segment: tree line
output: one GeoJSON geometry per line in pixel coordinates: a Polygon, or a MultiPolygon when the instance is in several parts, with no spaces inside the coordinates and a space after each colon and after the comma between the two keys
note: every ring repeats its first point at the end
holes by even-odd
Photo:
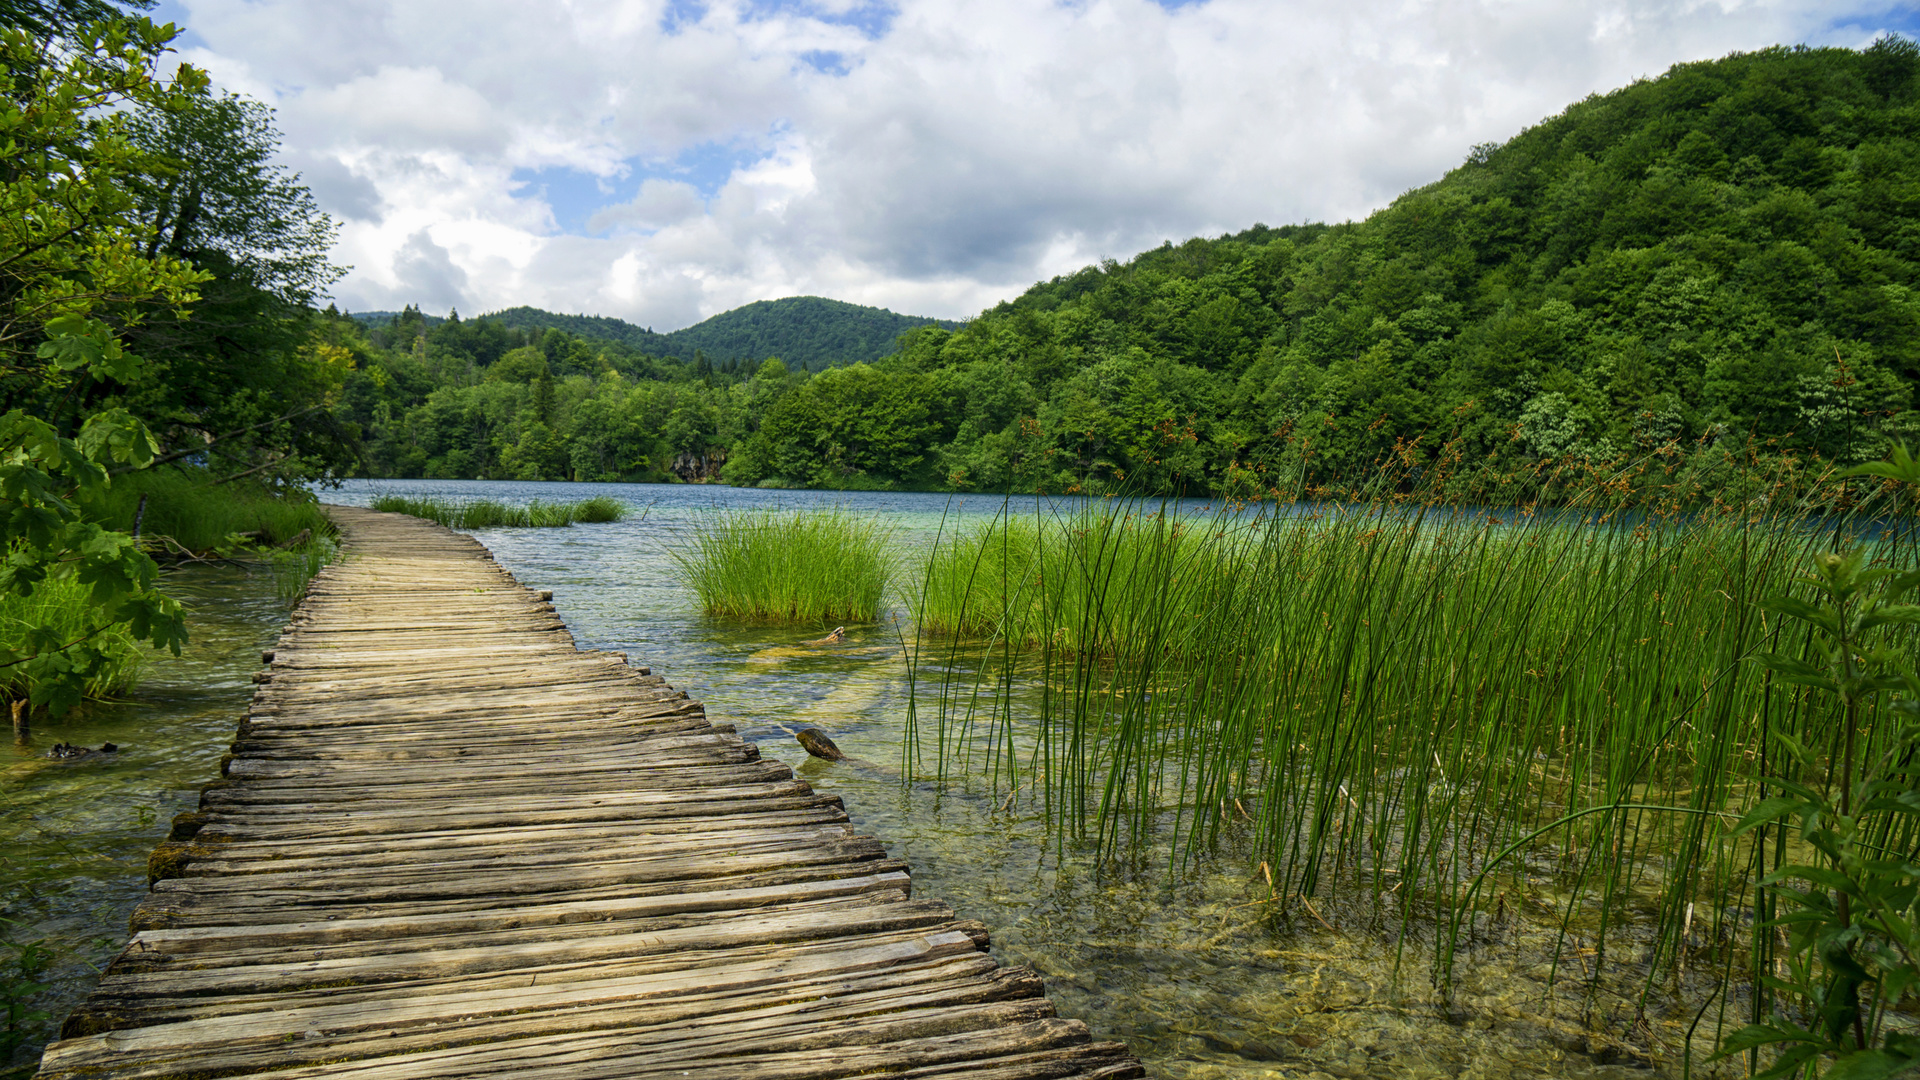
{"type": "Polygon", "coordinates": [[[614,341],[467,322],[429,328],[405,321],[368,336],[335,321],[327,340],[355,354],[338,415],[361,432],[370,475],[603,480],[722,480],[733,484],[940,490],[1163,491],[1248,496],[1356,478],[1390,459],[1418,470],[1445,451],[1517,470],[1553,460],[1611,461],[1654,452],[1790,454],[1844,463],[1870,459],[1917,431],[1912,391],[1920,372],[1920,48],[1891,36],[1864,50],[1781,48],[1677,66],[1661,77],[1582,101],[1499,145],[1477,146],[1461,166],[1360,222],[1269,227],[1163,247],[1041,283],[959,327],[912,330],[890,357],[811,372],[778,360],[738,366],[663,358],[614,341]]]}
{"type": "Polygon", "coordinates": [[[271,162],[279,140],[265,105],[211,89],[204,72],[165,61],[176,29],[97,0],[5,0],[0,9],[0,243],[0,547],[0,688],[30,688],[29,704],[62,710],[119,657],[127,637],[177,651],[187,632],[181,608],[157,586],[156,563],[133,533],[103,512],[111,492],[162,466],[193,463],[201,484],[288,490],[316,476],[350,470],[358,458],[355,434],[334,416],[333,400],[347,377],[346,355],[315,336],[313,302],[343,272],[327,260],[335,227],[295,177],[271,162]],[[55,605],[35,596],[47,588],[65,599],[55,605]]]}

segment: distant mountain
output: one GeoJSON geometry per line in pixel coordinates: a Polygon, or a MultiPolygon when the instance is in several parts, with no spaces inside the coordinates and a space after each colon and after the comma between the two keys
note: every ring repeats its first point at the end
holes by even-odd
{"type": "Polygon", "coordinates": [[[617,318],[598,316],[558,314],[527,306],[519,306],[481,315],[476,318],[494,321],[510,328],[539,331],[553,328],[580,337],[616,342],[652,355],[663,356],[672,354],[671,335],[658,333],[617,318]]]}
{"type": "Polygon", "coordinates": [[[794,297],[752,303],[717,315],[691,327],[663,334],[612,317],[560,314],[522,306],[480,316],[521,330],[555,328],[578,336],[615,341],[653,355],[693,359],[697,349],[714,363],[777,357],[790,366],[818,370],[834,365],[876,360],[895,351],[895,340],[906,331],[929,324],[957,330],[959,322],[898,314],[882,308],[869,307],[818,297],[794,297]]]}
{"type": "MultiPolygon", "coordinates": [[[[348,312],[344,314],[369,329],[388,327],[404,313],[389,311],[368,311],[366,312],[348,312]]],[[[445,321],[444,317],[420,313],[425,326],[430,327],[438,325],[445,321]]]]}

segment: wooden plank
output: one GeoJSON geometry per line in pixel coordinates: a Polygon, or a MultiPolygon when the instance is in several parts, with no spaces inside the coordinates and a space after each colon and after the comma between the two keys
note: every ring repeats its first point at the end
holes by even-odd
{"type": "Polygon", "coordinates": [[[838,799],[820,795],[660,678],[617,655],[578,651],[551,604],[521,587],[471,539],[412,519],[338,507],[344,558],[318,576],[272,653],[222,773],[152,856],[153,890],[133,915],[134,936],[43,1057],[43,1078],[230,1076],[412,1078],[742,1077],[951,1076],[1006,1078],[1143,1076],[1122,1045],[1094,1041],[1081,1023],[1056,1017],[1035,974],[994,963],[986,930],[936,900],[912,898],[906,867],[853,827],[838,799]]]}

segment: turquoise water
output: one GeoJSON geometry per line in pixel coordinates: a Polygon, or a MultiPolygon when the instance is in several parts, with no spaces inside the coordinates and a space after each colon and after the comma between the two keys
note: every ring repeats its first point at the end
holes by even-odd
{"type": "MultiPolygon", "coordinates": [[[[1276,923],[1246,847],[1229,842],[1216,857],[1172,873],[1163,853],[1147,853],[1133,866],[1096,868],[1087,852],[1055,839],[1041,813],[976,778],[932,782],[923,758],[918,776],[903,778],[907,695],[902,636],[892,622],[851,630],[847,646],[823,650],[799,645],[831,628],[748,626],[705,618],[667,552],[715,511],[836,505],[885,516],[908,549],[1000,512],[1010,503],[999,496],[745,490],[691,485],[617,485],[452,481],[355,482],[323,498],[363,506],[382,493],[520,502],[614,495],[634,511],[625,522],[555,529],[484,530],[474,533],[527,587],[553,590],[556,604],[581,646],[626,651],[632,663],[651,667],[818,788],[842,796],[854,821],[912,865],[917,894],[940,897],[992,929],[999,958],[1039,969],[1063,1014],[1088,1021],[1098,1036],[1121,1039],[1166,1078],[1647,1076],[1633,1049],[1589,1038],[1580,1000],[1547,1000],[1541,942],[1516,934],[1513,949],[1476,955],[1458,1002],[1468,1019],[1451,1023],[1431,1006],[1424,955],[1415,947],[1396,985],[1394,937],[1331,933],[1302,911],[1276,923]],[[834,764],[807,756],[790,735],[805,725],[824,728],[851,758],[834,764]]],[[[1190,499],[1177,508],[1197,515],[1213,507],[1190,499]]],[[[1011,501],[1013,513],[1034,513],[1030,497],[1011,501]]],[[[1352,912],[1339,926],[1365,926],[1367,917],[1352,912]]],[[[1051,507],[1069,513],[1082,500],[1057,500],[1051,507]]]]}

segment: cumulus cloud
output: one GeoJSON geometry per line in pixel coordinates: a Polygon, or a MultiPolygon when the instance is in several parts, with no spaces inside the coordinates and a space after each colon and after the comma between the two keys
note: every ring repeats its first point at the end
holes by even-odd
{"type": "Polygon", "coordinates": [[[393,274],[401,295],[416,296],[415,303],[425,311],[456,307],[464,298],[467,281],[466,271],[453,263],[449,250],[434,242],[427,229],[421,229],[410,235],[401,246],[393,262],[393,274]]]}
{"type": "Polygon", "coordinates": [[[627,226],[645,230],[657,230],[681,223],[702,213],[705,207],[697,190],[690,183],[650,178],[642,182],[637,194],[628,202],[606,207],[588,218],[589,232],[600,233],[619,226],[627,226]]]}
{"type": "Polygon", "coordinates": [[[279,107],[290,158],[326,206],[347,219],[340,260],[358,267],[337,289],[362,307],[533,305],[614,315],[669,329],[750,300],[811,292],[923,314],[964,317],[1042,277],[1186,236],[1281,222],[1358,217],[1458,163],[1475,143],[1500,140],[1579,99],[1684,62],[1784,42],[1863,44],[1903,10],[1882,0],[1549,0],[1519,5],[1500,0],[1211,0],[1170,10],[1148,0],[902,0],[889,6],[861,0],[630,0],[588,5],[542,0],[181,0],[202,46],[191,53],[221,81],[279,107]],[[588,177],[591,183],[529,185],[527,169],[588,177]]]}
{"type": "Polygon", "coordinates": [[[379,189],[371,180],[354,172],[348,164],[335,156],[294,152],[286,155],[284,163],[300,175],[300,181],[312,192],[319,207],[339,220],[377,221],[380,216],[383,204],[379,189]]]}

